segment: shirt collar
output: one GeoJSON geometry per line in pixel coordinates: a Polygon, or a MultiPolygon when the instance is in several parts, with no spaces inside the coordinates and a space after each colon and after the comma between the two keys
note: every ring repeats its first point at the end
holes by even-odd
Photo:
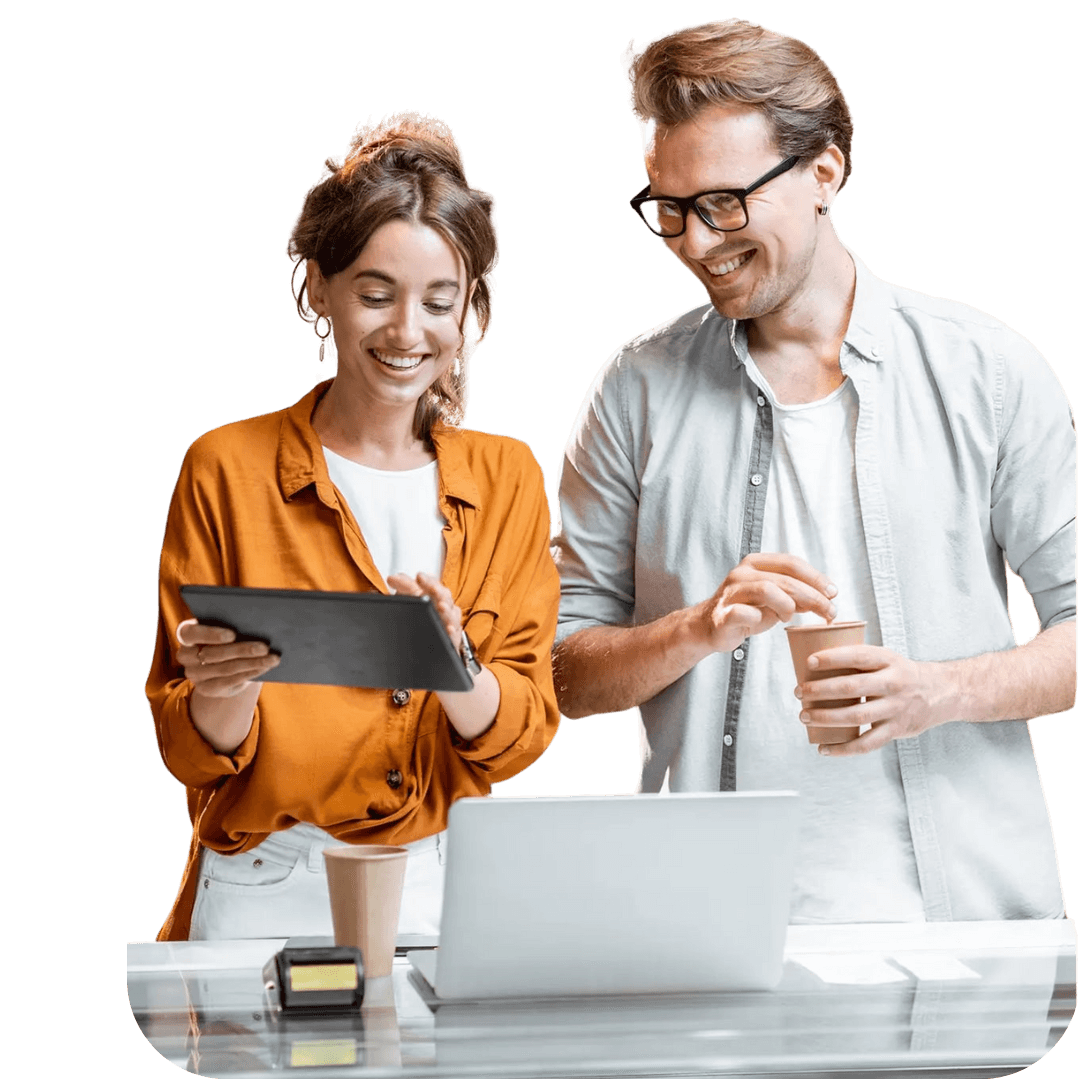
{"type": "Polygon", "coordinates": [[[894,306],[886,284],[872,274],[857,256],[850,252],[856,271],[856,284],[854,301],[844,342],[867,361],[880,362],[886,354],[887,328],[887,316],[894,306]]]}
{"type": "MultiPolygon", "coordinates": [[[[886,313],[894,306],[884,283],[873,275],[856,255],[849,251],[856,270],[856,280],[854,300],[844,342],[865,360],[879,363],[885,355],[886,327],[886,313]]],[[[748,355],[745,320],[731,320],[729,327],[732,367],[744,366],[748,355]]]]}
{"type": "MultiPolygon", "coordinates": [[[[278,450],[278,478],[283,497],[290,499],[303,489],[313,484],[323,501],[332,504],[332,485],[319,438],[311,422],[316,405],[331,385],[332,379],[319,384],[294,405],[284,412],[280,430],[278,450]]],[[[480,497],[458,429],[442,423],[435,423],[432,434],[439,470],[441,494],[479,509],[480,497]]]]}
{"type": "Polygon", "coordinates": [[[480,493],[470,466],[461,429],[439,422],[433,426],[432,437],[438,463],[441,492],[447,499],[454,499],[480,510],[481,504],[480,493]]]}

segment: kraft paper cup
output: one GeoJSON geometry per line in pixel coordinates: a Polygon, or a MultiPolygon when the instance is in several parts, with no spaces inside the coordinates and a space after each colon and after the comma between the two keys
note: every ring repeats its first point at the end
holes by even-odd
{"type": "MultiPolygon", "coordinates": [[[[865,620],[785,627],[798,684],[854,673],[858,669],[812,670],[807,667],[807,660],[813,654],[830,648],[864,643],[865,620]]],[[[807,725],[808,738],[811,744],[830,744],[849,741],[859,734],[859,726],[841,728],[807,725]]],[[[816,702],[814,708],[836,708],[860,703],[859,697],[816,702]]]]}
{"type": "Polygon", "coordinates": [[[408,852],[404,847],[383,845],[353,845],[325,849],[323,853],[326,867],[335,941],[336,945],[357,947],[361,950],[365,978],[391,975],[408,852]]]}

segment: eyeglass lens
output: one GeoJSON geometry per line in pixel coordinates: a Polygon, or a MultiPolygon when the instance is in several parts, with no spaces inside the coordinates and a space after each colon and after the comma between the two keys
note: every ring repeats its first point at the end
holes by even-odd
{"type": "MultiPolygon", "coordinates": [[[[695,203],[701,214],[712,227],[720,230],[731,231],[743,228],[747,222],[743,206],[737,197],[722,192],[701,196],[695,203]]],[[[663,198],[642,203],[641,210],[650,228],[661,235],[676,235],[682,231],[684,225],[682,211],[679,205],[663,198]]]]}

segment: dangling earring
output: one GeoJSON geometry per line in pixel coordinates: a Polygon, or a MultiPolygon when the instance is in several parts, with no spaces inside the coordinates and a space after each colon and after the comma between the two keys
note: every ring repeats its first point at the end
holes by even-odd
{"type": "Polygon", "coordinates": [[[315,337],[319,339],[319,364],[325,364],[327,355],[332,360],[337,361],[337,351],[334,340],[334,324],[328,315],[322,315],[315,311],[315,321],[310,325],[315,333],[315,337]],[[326,328],[322,334],[319,333],[319,326],[326,322],[326,328]]]}
{"type": "Polygon", "coordinates": [[[819,215],[823,216],[827,216],[829,212],[829,205],[826,203],[824,203],[820,206],[819,206],[817,211],[819,215]]]}

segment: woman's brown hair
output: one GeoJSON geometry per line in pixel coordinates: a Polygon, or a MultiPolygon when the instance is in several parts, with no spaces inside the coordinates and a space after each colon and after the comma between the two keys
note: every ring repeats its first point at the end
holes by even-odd
{"type": "MultiPolygon", "coordinates": [[[[486,278],[496,261],[497,247],[491,216],[492,200],[486,193],[468,187],[457,148],[447,127],[438,121],[409,114],[392,117],[379,125],[359,130],[343,163],[325,162],[331,174],[308,192],[287,248],[294,261],[293,291],[299,313],[307,321],[315,321],[306,296],[306,277],[302,276],[297,288],[297,269],[313,259],[326,279],[352,265],[376,230],[393,219],[421,223],[437,231],[460,256],[465,268],[467,287],[472,286],[471,303],[482,337],[490,321],[490,288],[486,278]]],[[[462,420],[466,385],[465,360],[463,352],[453,366],[419,400],[413,427],[417,436],[432,450],[431,430],[437,420],[456,425],[462,420]]]]}

